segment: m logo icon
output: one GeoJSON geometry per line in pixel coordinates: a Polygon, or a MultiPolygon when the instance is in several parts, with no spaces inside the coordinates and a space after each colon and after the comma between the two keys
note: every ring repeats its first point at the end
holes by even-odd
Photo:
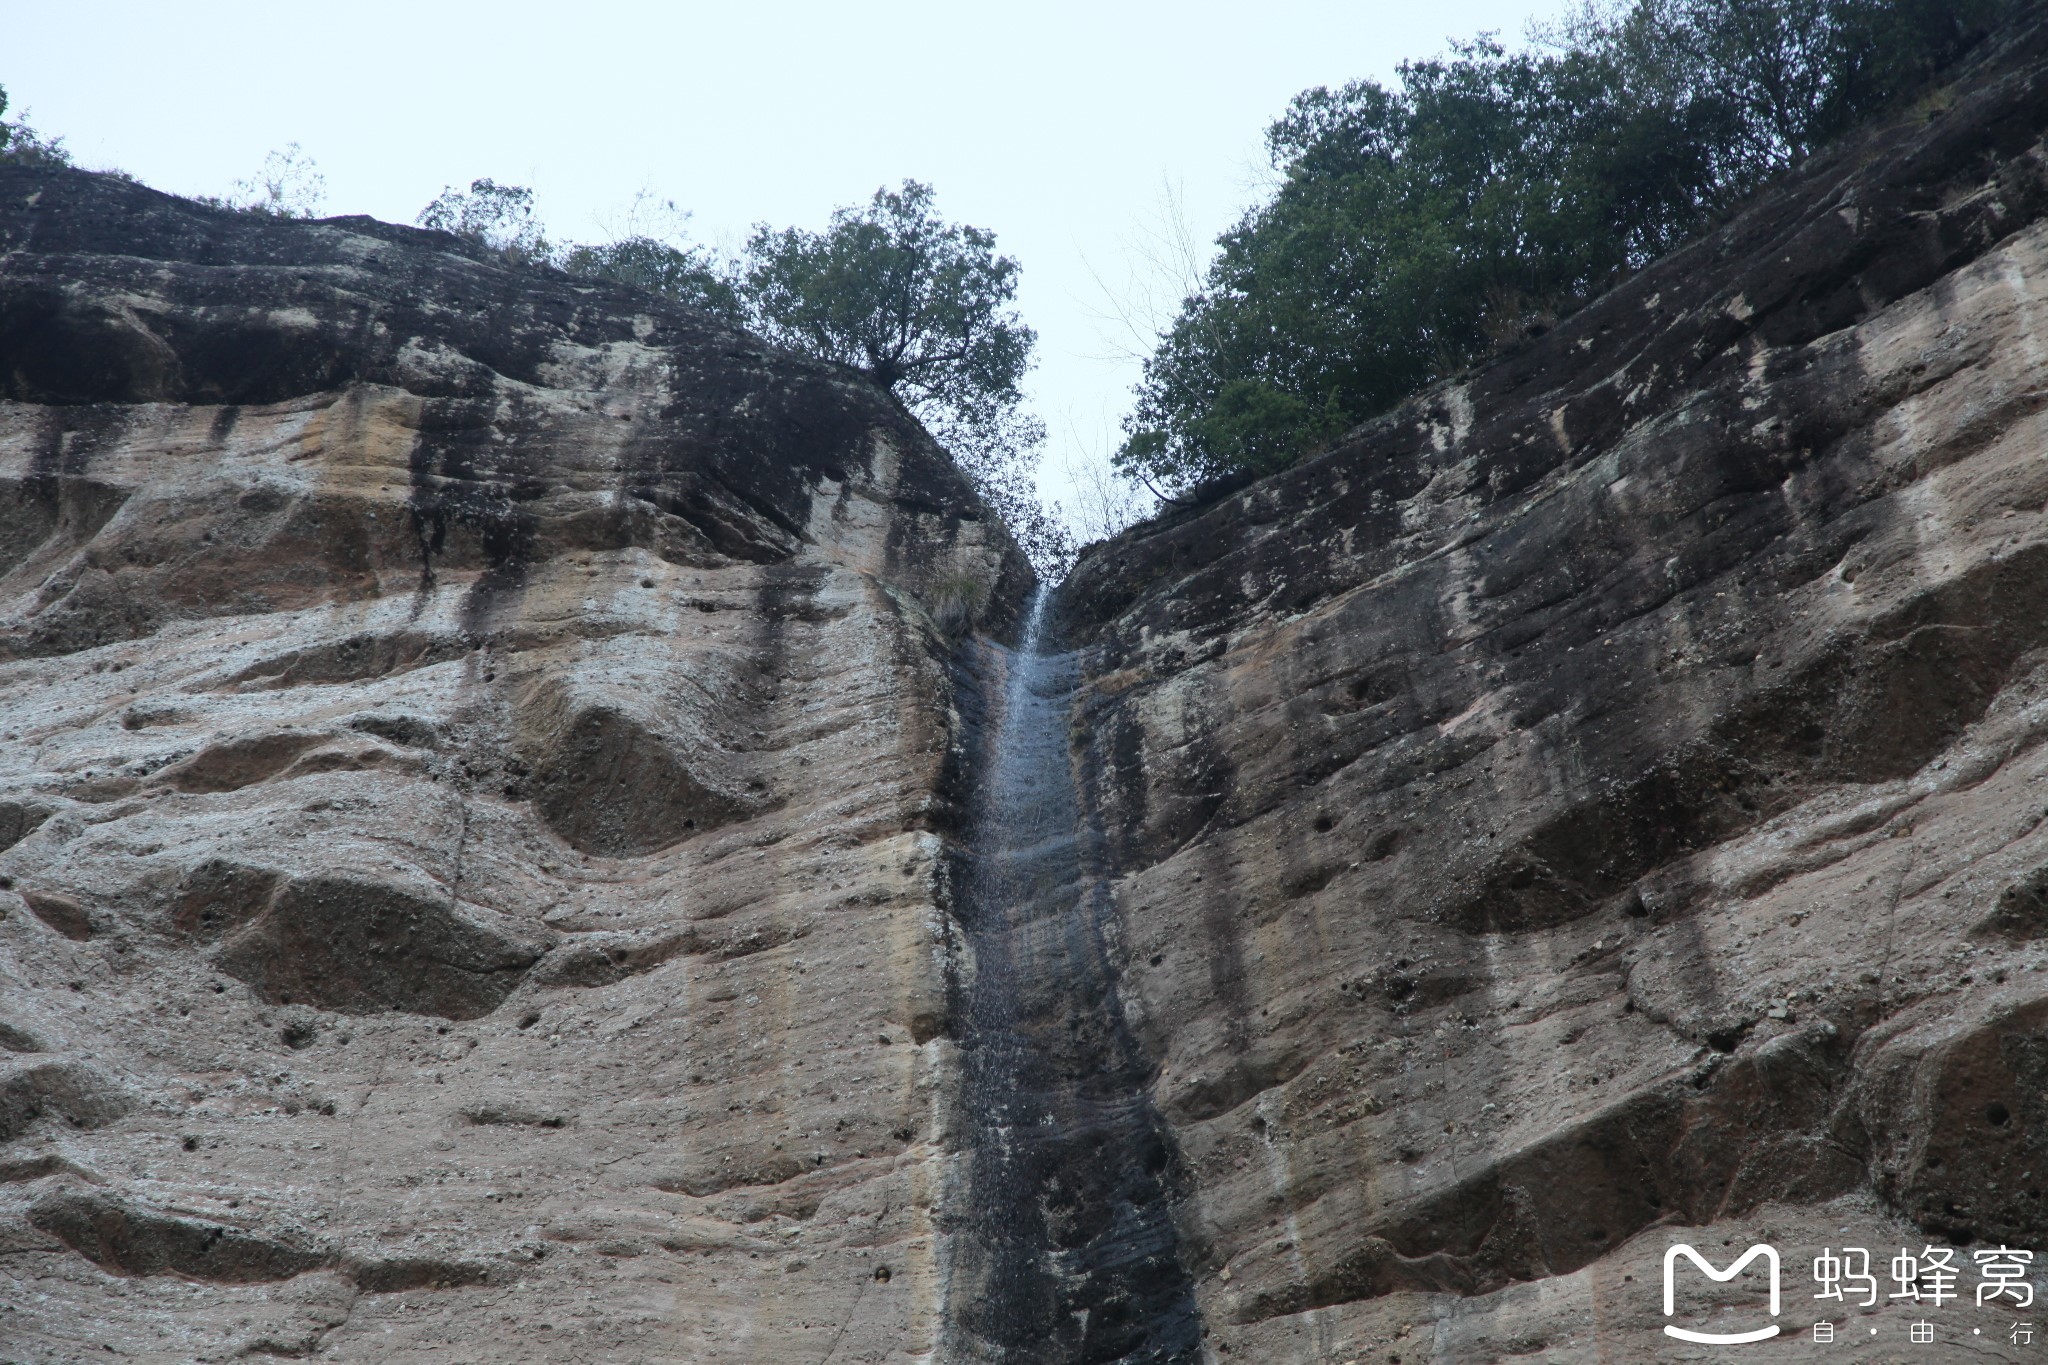
{"type": "MultiPolygon", "coordinates": [[[[1754,1260],[1761,1257],[1767,1261],[1770,1274],[1770,1315],[1776,1317],[1780,1310],[1780,1268],[1778,1255],[1774,1248],[1763,1244],[1753,1245],[1725,1270],[1717,1270],[1689,1244],[1673,1244],[1664,1256],[1664,1311],[1668,1318],[1676,1312],[1674,1274],[1675,1264],[1681,1255],[1688,1259],[1712,1281],[1725,1282],[1732,1279],[1754,1260]]],[[[1689,1342],[1708,1344],[1736,1344],[1760,1341],[1776,1336],[1781,1329],[1775,1324],[1749,1332],[1719,1334],[1695,1331],[1667,1324],[1663,1330],[1666,1335],[1689,1342]]]]}

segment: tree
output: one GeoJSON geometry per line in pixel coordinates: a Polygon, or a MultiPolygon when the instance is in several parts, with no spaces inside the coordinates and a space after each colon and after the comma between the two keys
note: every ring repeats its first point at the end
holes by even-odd
{"type": "Polygon", "coordinates": [[[466,192],[447,187],[414,220],[422,227],[449,232],[516,261],[543,263],[550,259],[550,248],[536,213],[533,190],[524,186],[500,185],[487,177],[472,181],[466,192]]]}
{"type": "Polygon", "coordinates": [[[579,245],[569,248],[560,261],[563,269],[572,274],[622,283],[704,310],[734,325],[745,326],[747,318],[733,269],[702,246],[680,246],[646,235],[635,235],[607,243],[579,245]]]}
{"type": "MultiPolygon", "coordinates": [[[[0,118],[0,164],[40,166],[70,166],[73,159],[60,138],[49,138],[40,134],[29,125],[23,116],[11,121],[0,118]]],[[[9,104],[5,88],[0,88],[0,116],[4,116],[9,104]]]]}
{"type": "Polygon", "coordinates": [[[1070,498],[1062,508],[1082,544],[1107,540],[1157,511],[1157,499],[1135,480],[1116,472],[1108,449],[1099,448],[1069,453],[1063,471],[1070,498]]]}
{"type": "Polygon", "coordinates": [[[1020,269],[1013,259],[995,254],[993,233],[944,223],[935,212],[931,187],[906,180],[899,191],[878,190],[866,207],[837,209],[825,233],[757,228],[747,247],[746,285],[762,326],[778,341],[857,368],[915,405],[935,404],[960,415],[1014,404],[1036,337],[1008,308],[1020,269]]]}
{"type": "Polygon", "coordinates": [[[1268,132],[1268,149],[1282,182],[1219,240],[1216,258],[1148,358],[1116,466],[1173,492],[1228,474],[1276,470],[1428,384],[1530,335],[1723,216],[1759,185],[1879,109],[1913,92],[2020,0],[1632,0],[1584,9],[1530,51],[1511,53],[1489,38],[1455,46],[1446,58],[1405,63],[1393,88],[1370,81],[1303,92],[1268,132]]]}
{"type": "Polygon", "coordinates": [[[288,219],[311,219],[318,216],[325,194],[325,180],[312,157],[304,153],[297,141],[270,152],[256,175],[237,181],[225,199],[201,199],[234,210],[288,219]]]}
{"type": "Polygon", "coordinates": [[[1056,583],[1071,566],[1077,549],[1057,507],[1047,505],[1037,494],[1035,472],[1045,435],[1043,422],[1011,405],[963,421],[943,409],[928,408],[918,414],[936,440],[947,450],[987,505],[997,514],[1039,574],[1056,583]]]}
{"type": "Polygon", "coordinates": [[[608,243],[573,245],[560,254],[557,263],[570,274],[622,283],[706,311],[733,325],[746,326],[746,311],[740,295],[740,268],[734,260],[688,240],[686,229],[690,215],[669,199],[658,199],[645,189],[637,193],[618,224],[606,224],[613,237],[608,243]]]}
{"type": "Polygon", "coordinates": [[[752,324],[777,343],[859,370],[899,397],[949,449],[1042,572],[1058,573],[1072,557],[1072,545],[1064,528],[1036,497],[1032,472],[1044,425],[1021,411],[1021,381],[1029,367],[1036,336],[1011,307],[1019,271],[1016,260],[997,254],[992,232],[946,222],[937,214],[931,187],[907,180],[897,190],[879,189],[867,205],[836,210],[825,232],[758,227],[746,246],[740,285],[752,324]]]}

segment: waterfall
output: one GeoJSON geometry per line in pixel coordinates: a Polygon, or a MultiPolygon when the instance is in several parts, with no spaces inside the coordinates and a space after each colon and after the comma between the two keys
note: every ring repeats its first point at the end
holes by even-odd
{"type": "Polygon", "coordinates": [[[1007,653],[988,645],[976,670],[986,708],[960,917],[970,954],[955,991],[964,1072],[960,1123],[964,1169],[952,1201],[953,1262],[943,1360],[1028,1365],[1179,1362],[1199,1359],[1199,1327],[1168,1204],[1175,1163],[1169,1139],[1145,1092],[1150,1067],[1124,1024],[1107,928],[1112,906],[1099,877],[1099,840],[1083,819],[1070,756],[1069,717],[1080,674],[1079,656],[1045,648],[1051,590],[1034,595],[1018,648],[1007,653]]]}

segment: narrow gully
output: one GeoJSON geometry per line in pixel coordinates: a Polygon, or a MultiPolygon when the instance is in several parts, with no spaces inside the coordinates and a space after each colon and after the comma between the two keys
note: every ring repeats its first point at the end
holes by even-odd
{"type": "Polygon", "coordinates": [[[1101,839],[1082,817],[1070,756],[1069,714],[1080,676],[1081,657],[1049,650],[1044,635],[1052,590],[1039,588],[1016,650],[987,646],[972,666],[984,717],[958,917],[970,953],[953,986],[964,1068],[961,1102],[962,1170],[951,1203],[952,1252],[943,1360],[1025,1365],[1160,1365],[1199,1359],[1200,1326],[1169,1206],[1176,1166],[1171,1140],[1145,1089],[1152,1069],[1124,1024],[1106,921],[1113,909],[1099,870],[1101,839]]]}

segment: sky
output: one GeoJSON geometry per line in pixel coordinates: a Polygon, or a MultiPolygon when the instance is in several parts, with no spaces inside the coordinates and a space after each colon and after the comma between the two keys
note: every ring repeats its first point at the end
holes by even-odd
{"type": "Polygon", "coordinates": [[[0,78],[11,107],[89,166],[120,168],[167,192],[221,195],[295,141],[326,179],[324,210],[408,222],[443,188],[483,177],[531,186],[553,240],[602,240],[629,230],[636,195],[675,201],[695,241],[736,248],[754,223],[823,228],[831,210],[910,177],[934,185],[943,216],[991,230],[1023,267],[1017,306],[1040,340],[1027,398],[1049,429],[1041,491],[1072,506],[1079,469],[1107,460],[1149,344],[1221,232],[1270,184],[1262,131],[1301,89],[1363,77],[1392,80],[1398,63],[1488,30],[1513,43],[1563,5],[1525,0],[1179,3],[869,4],[513,3],[96,3],[92,0],[0,0],[0,78]]]}

